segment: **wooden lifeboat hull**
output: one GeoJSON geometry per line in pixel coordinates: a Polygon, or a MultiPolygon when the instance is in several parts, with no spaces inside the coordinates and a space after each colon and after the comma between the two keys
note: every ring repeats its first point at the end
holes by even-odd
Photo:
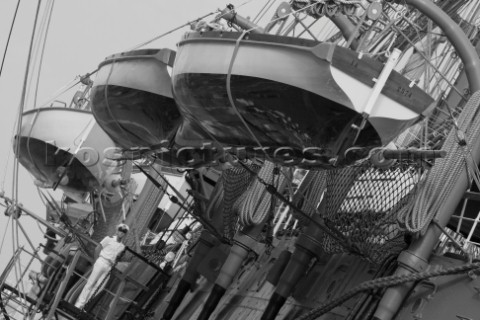
{"type": "Polygon", "coordinates": [[[175,53],[167,49],[146,49],[116,54],[106,58],[100,65],[91,93],[92,101],[92,110],[96,120],[105,131],[117,144],[126,149],[137,148],[150,148],[162,145],[173,137],[181,120],[180,114],[177,108],[171,92],[171,82],[167,67],[173,63],[175,53]]]}
{"type": "Polygon", "coordinates": [[[17,156],[20,162],[35,178],[41,187],[52,187],[56,185],[65,191],[80,192],[90,191],[102,184],[109,171],[116,170],[114,166],[106,164],[104,160],[115,147],[114,143],[95,121],[91,112],[81,110],[65,108],[43,108],[26,111],[23,115],[20,135],[15,138],[14,149],[17,153],[17,144],[19,144],[17,156]],[[66,173],[62,179],[61,168],[66,168],[66,173]]]}
{"type": "MultiPolygon", "coordinates": [[[[366,57],[359,58],[357,53],[335,45],[300,39],[268,35],[250,35],[239,41],[240,33],[226,32],[187,33],[179,44],[172,75],[173,90],[176,102],[185,118],[207,132],[207,137],[227,146],[242,146],[247,148],[264,147],[273,157],[278,148],[287,147],[294,151],[289,154],[298,160],[305,155],[304,149],[314,147],[320,156],[316,164],[348,164],[356,159],[347,157],[345,152],[353,147],[365,151],[386,144],[406,128],[418,121],[433,101],[427,94],[396,72],[392,73],[371,112],[363,130],[356,129],[362,122],[363,108],[383,67],[382,63],[366,57]]],[[[181,145],[191,142],[180,134],[176,138],[176,142],[181,145]]]]}

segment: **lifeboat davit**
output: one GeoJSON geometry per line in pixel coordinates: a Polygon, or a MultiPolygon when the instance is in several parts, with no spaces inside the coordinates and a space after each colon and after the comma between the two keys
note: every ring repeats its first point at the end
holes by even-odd
{"type": "MultiPolygon", "coordinates": [[[[364,107],[383,68],[384,64],[348,49],[331,44],[295,38],[261,34],[243,34],[235,32],[188,32],[179,43],[172,75],[173,90],[176,102],[187,122],[194,123],[208,133],[207,137],[227,147],[241,146],[255,156],[261,154],[258,150],[261,146],[275,160],[284,161],[286,156],[296,164],[301,166],[306,156],[312,165],[347,165],[359,159],[348,156],[349,150],[362,150],[361,158],[373,148],[385,145],[405,129],[418,121],[433,101],[431,97],[399,73],[392,71],[370,113],[365,117],[364,107]]],[[[184,144],[181,134],[176,136],[177,144],[184,144]]]]}
{"type": "Polygon", "coordinates": [[[47,188],[58,187],[65,191],[80,193],[94,190],[100,187],[110,171],[118,169],[114,165],[106,164],[104,160],[110,156],[108,151],[115,151],[115,144],[96,122],[91,112],[72,108],[51,108],[34,109],[27,111],[22,115],[22,126],[19,135],[14,138],[14,149],[20,162],[36,179],[35,184],[47,188]]]}
{"type": "Polygon", "coordinates": [[[172,66],[175,58],[175,52],[168,49],[145,49],[115,54],[106,58],[99,66],[98,72],[91,91],[93,113],[98,123],[117,144],[126,149],[139,148],[154,149],[166,145],[173,137],[181,121],[181,117],[172,95],[171,82],[167,67],[172,66]]]}

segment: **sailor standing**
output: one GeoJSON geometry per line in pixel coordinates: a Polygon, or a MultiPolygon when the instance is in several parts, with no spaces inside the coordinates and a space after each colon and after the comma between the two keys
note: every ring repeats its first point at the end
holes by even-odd
{"type": "MultiPolygon", "coordinates": [[[[97,289],[99,285],[103,283],[105,278],[108,274],[114,265],[118,256],[125,250],[125,245],[123,244],[123,240],[126,234],[129,230],[129,227],[125,224],[121,224],[117,226],[117,231],[113,237],[106,237],[100,242],[101,250],[99,256],[94,265],[91,273],[82,291],[75,304],[76,308],[82,309],[90,299],[92,295],[97,289]]],[[[97,247],[97,251],[100,247],[97,247]]]]}

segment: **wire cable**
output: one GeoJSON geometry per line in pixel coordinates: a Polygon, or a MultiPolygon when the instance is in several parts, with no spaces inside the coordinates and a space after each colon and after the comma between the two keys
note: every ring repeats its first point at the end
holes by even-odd
{"type": "Polygon", "coordinates": [[[7,223],[6,223],[4,232],[1,243],[0,244],[0,257],[1,255],[1,254],[3,247],[5,239],[7,232],[7,230],[11,220],[11,219],[10,215],[7,220],[7,223]]]}
{"type": "MultiPolygon", "coordinates": [[[[8,148],[7,159],[7,160],[5,164],[3,173],[2,184],[1,190],[4,191],[5,189],[5,183],[8,166],[11,156],[13,148],[8,148]]],[[[14,138],[15,126],[15,124],[12,128],[10,136],[11,138],[10,140],[13,145],[14,138]]],[[[17,116],[18,118],[18,115],[17,116]]]]}
{"type": "Polygon", "coordinates": [[[35,91],[34,96],[34,105],[33,103],[34,108],[36,107],[37,103],[38,87],[39,89],[40,78],[43,62],[47,39],[47,37],[49,33],[49,29],[50,25],[55,1],[51,0],[47,5],[47,14],[48,18],[43,38],[42,48],[40,56],[38,71],[37,75],[35,91]],[[51,5],[48,7],[49,3],[51,5]]]}
{"type": "Polygon", "coordinates": [[[37,71],[37,66],[39,62],[39,52],[41,49],[41,44],[45,34],[45,29],[47,24],[49,7],[52,0],[48,0],[44,10],[42,12],[42,16],[41,20],[37,22],[35,26],[36,30],[34,40],[33,48],[33,52],[31,58],[31,64],[29,78],[27,88],[27,94],[25,102],[25,106],[29,104],[30,94],[32,86],[32,83],[34,83],[35,75],[38,71],[37,71]]]}
{"type": "Polygon", "coordinates": [[[263,17],[271,8],[275,3],[276,2],[272,0],[268,0],[262,8],[257,14],[252,21],[255,23],[258,23],[263,17]]]}
{"type": "Polygon", "coordinates": [[[15,22],[17,15],[19,7],[21,0],[18,0],[17,3],[13,18],[9,32],[4,53],[2,60],[2,62],[0,68],[0,78],[2,73],[5,60],[8,49],[11,36],[15,22]]]}
{"type": "Polygon", "coordinates": [[[204,15],[194,20],[188,22],[172,29],[151,39],[137,45],[133,47],[128,50],[129,51],[135,50],[151,43],[163,37],[181,29],[182,28],[190,25],[193,23],[212,15],[216,13],[217,11],[213,12],[211,12],[204,15]]]}
{"type": "MultiPolygon", "coordinates": [[[[25,100],[31,61],[36,30],[41,5],[41,1],[38,1],[32,31],[28,56],[24,78],[22,92],[18,110],[17,129],[17,136],[19,139],[21,133],[23,112],[25,105],[25,100]]],[[[18,189],[19,161],[16,157],[14,161],[12,188],[12,193],[14,196],[13,210],[16,209],[18,198],[18,189]]],[[[18,223],[12,223],[12,242],[13,252],[20,248],[19,241],[18,223]]],[[[15,274],[17,282],[19,281],[19,274],[21,274],[21,270],[20,259],[18,262],[14,264],[15,274]]],[[[19,140],[16,146],[17,155],[19,154],[20,148],[19,140]]],[[[22,281],[21,284],[22,292],[25,293],[25,289],[22,281]]],[[[24,306],[21,303],[22,309],[22,313],[25,314],[24,306]]],[[[20,297],[25,299],[25,294],[20,297]]]]}
{"type": "MultiPolygon", "coordinates": [[[[217,11],[210,12],[197,18],[170,30],[151,39],[137,45],[129,49],[128,50],[128,51],[135,50],[157,40],[174,32],[179,30],[184,27],[192,25],[193,23],[210,16],[218,12],[219,12],[219,10],[215,10],[217,11]]],[[[254,0],[249,0],[236,7],[241,7],[253,1],[254,0]]],[[[224,15],[229,13],[233,10],[229,10],[224,15]]]]}
{"type": "Polygon", "coordinates": [[[230,61],[227,74],[226,81],[226,88],[228,97],[230,104],[241,121],[252,137],[264,153],[267,159],[271,162],[273,161],[268,154],[258,138],[256,136],[240,112],[234,101],[233,96],[231,90],[231,79],[233,66],[237,56],[241,41],[247,33],[247,31],[243,31],[239,38],[237,40],[230,61]]]}
{"type": "MultiPolygon", "coordinates": [[[[27,62],[24,79],[22,91],[21,98],[19,106],[19,111],[17,123],[17,137],[19,137],[21,132],[22,124],[23,113],[25,106],[25,102],[27,85],[33,47],[34,40],[37,22],[41,5],[41,1],[38,1],[33,28],[30,43],[30,45],[27,62]]],[[[14,199],[18,199],[18,182],[19,164],[19,160],[16,158],[14,162],[14,167],[13,174],[14,178],[12,184],[12,194],[14,199]]],[[[17,143],[16,148],[17,154],[19,154],[20,148],[20,143],[17,143]]]]}

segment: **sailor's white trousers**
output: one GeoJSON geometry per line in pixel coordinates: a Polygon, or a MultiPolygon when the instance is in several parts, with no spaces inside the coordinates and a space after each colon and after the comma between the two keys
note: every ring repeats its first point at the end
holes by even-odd
{"type": "Polygon", "coordinates": [[[95,263],[92,271],[82,291],[75,304],[76,307],[82,309],[92,296],[101,284],[103,284],[105,278],[108,274],[111,269],[113,264],[108,260],[100,256],[95,263]]]}

